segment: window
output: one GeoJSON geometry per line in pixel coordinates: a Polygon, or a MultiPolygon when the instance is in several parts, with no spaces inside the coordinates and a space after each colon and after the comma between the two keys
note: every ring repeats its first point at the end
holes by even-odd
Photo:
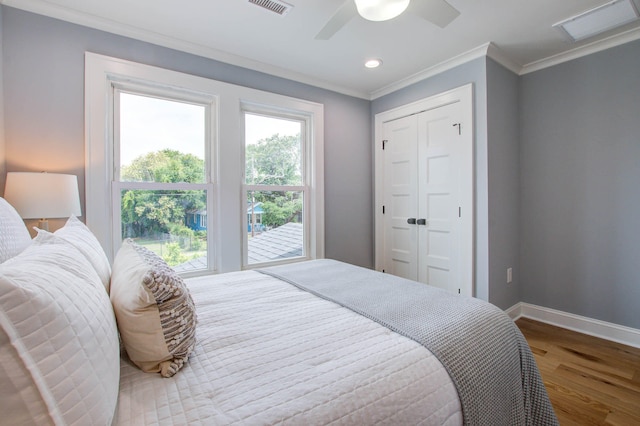
{"type": "Polygon", "coordinates": [[[145,92],[136,92],[135,88],[121,89],[117,84],[114,88],[114,183],[114,231],[114,246],[119,246],[124,238],[130,238],[153,251],[161,257],[178,272],[190,272],[208,269],[208,246],[207,199],[212,192],[207,139],[208,119],[212,105],[186,100],[184,95],[179,99],[149,95],[145,92]]]}
{"type": "Polygon", "coordinates": [[[305,143],[307,139],[305,121],[303,117],[285,117],[244,112],[245,133],[245,190],[247,226],[247,240],[244,247],[245,265],[250,265],[305,257],[307,253],[308,230],[306,217],[305,194],[308,189],[305,162],[305,143]]]}
{"type": "Polygon", "coordinates": [[[85,221],[104,248],[110,259],[114,258],[123,238],[134,238],[166,259],[184,275],[234,271],[268,263],[324,257],[323,147],[323,108],[320,104],[91,53],[85,53],[85,221]],[[286,255],[265,257],[255,261],[254,245],[260,235],[284,231],[287,223],[299,230],[292,250],[287,250],[286,255]],[[275,180],[266,167],[282,166],[270,154],[260,159],[261,150],[280,149],[276,142],[286,143],[289,156],[279,156],[290,161],[286,175],[275,180]],[[251,136],[251,132],[267,125],[258,120],[266,120],[274,133],[251,136]]]}

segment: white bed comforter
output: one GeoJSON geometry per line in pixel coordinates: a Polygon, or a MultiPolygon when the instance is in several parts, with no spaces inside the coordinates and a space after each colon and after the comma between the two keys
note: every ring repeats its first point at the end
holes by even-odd
{"type": "Polygon", "coordinates": [[[128,425],[174,425],[355,424],[359,425],[388,424],[462,425],[462,412],[455,387],[441,363],[423,346],[347,309],[298,289],[275,278],[251,270],[187,280],[198,310],[197,346],[186,367],[172,378],[141,372],[123,357],[118,410],[113,424],[128,425]]]}

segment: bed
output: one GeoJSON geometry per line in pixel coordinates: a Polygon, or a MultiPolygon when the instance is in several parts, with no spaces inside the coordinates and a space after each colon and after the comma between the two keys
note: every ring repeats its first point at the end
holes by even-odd
{"type": "Polygon", "coordinates": [[[250,271],[236,272],[182,280],[155,256],[127,240],[110,266],[96,239],[76,217],[55,233],[41,232],[32,240],[14,209],[0,198],[0,369],[0,410],[8,424],[224,425],[309,424],[412,424],[435,425],[484,424],[558,424],[529,348],[512,321],[498,309],[477,299],[457,297],[421,284],[336,261],[323,259],[250,271]],[[147,318],[131,301],[131,288],[153,313],[147,318]],[[161,331],[150,333],[148,323],[161,331]]]}

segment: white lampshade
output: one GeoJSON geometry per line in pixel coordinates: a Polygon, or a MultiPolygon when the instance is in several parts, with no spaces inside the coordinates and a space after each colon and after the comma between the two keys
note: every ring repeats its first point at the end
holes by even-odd
{"type": "Polygon", "coordinates": [[[399,15],[406,10],[411,0],[354,0],[359,14],[365,19],[373,21],[382,21],[391,19],[399,15]]]}
{"type": "Polygon", "coordinates": [[[6,182],[4,197],[17,211],[23,219],[64,218],[73,215],[77,216],[81,215],[77,176],[73,175],[52,173],[8,172],[6,182]]]}

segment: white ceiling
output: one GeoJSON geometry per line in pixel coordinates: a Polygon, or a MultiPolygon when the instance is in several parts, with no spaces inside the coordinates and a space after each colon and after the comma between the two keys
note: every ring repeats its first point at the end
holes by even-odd
{"type": "MultiPolygon", "coordinates": [[[[327,41],[314,40],[315,35],[345,0],[286,0],[295,7],[286,15],[280,16],[251,4],[246,0],[184,0],[180,2],[164,0],[0,0],[2,4],[204,56],[366,99],[373,99],[429,75],[482,54],[487,54],[515,72],[521,74],[591,52],[640,38],[640,21],[574,44],[552,24],[608,2],[610,0],[449,0],[450,4],[460,11],[460,15],[444,29],[414,15],[406,13],[390,21],[372,22],[356,17],[327,41]],[[382,58],[383,66],[377,69],[366,69],[362,63],[369,57],[382,58]]],[[[635,0],[636,8],[640,7],[640,0],[635,0]]]]}

